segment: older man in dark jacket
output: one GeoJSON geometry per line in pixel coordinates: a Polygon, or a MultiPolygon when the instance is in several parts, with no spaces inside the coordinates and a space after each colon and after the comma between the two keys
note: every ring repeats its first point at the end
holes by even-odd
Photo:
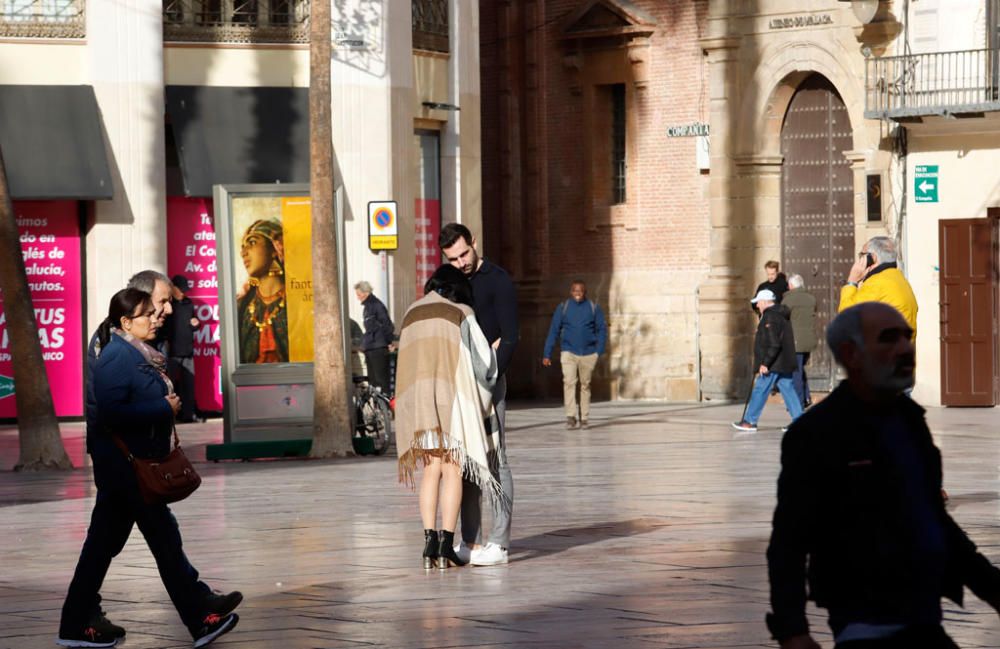
{"type": "Polygon", "coordinates": [[[793,374],[797,366],[794,336],[788,308],[776,302],[776,296],[771,290],[763,289],[750,301],[762,312],[754,342],[754,364],[756,375],[752,390],[742,419],[732,424],[738,431],[751,433],[757,431],[757,424],[772,389],[776,387],[783,397],[787,409],[793,421],[802,414],[802,404],[794,389],[793,374]]]}
{"type": "Polygon", "coordinates": [[[391,381],[389,354],[395,349],[394,340],[394,327],[385,305],[373,294],[370,282],[362,281],[355,285],[356,296],[363,307],[364,335],[362,345],[366,361],[368,380],[372,385],[380,388],[383,393],[389,394],[391,381]]]}
{"type": "Polygon", "coordinates": [[[921,408],[903,393],[913,384],[914,356],[911,328],[897,310],[885,304],[872,302],[846,309],[829,326],[826,337],[836,360],[846,368],[848,379],[790,427],[782,443],[781,470],[771,538],[767,552],[772,608],[766,624],[783,649],[819,649],[810,635],[805,611],[807,598],[827,609],[836,649],[956,649],[956,645],[942,629],[942,595],[962,604],[963,585],[1000,612],[1000,571],[991,565],[946,511],[941,495],[942,465],[921,408]]]}

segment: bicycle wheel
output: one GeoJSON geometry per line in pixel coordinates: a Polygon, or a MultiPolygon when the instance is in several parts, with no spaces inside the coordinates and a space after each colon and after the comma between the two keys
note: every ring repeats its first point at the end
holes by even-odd
{"type": "Polygon", "coordinates": [[[362,404],[362,409],[364,428],[364,434],[372,438],[374,445],[374,453],[379,456],[387,452],[392,440],[392,416],[388,404],[382,399],[371,397],[362,404]]]}

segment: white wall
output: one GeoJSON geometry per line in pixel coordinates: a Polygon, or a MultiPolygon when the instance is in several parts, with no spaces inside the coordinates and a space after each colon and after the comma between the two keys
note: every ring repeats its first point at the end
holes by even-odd
{"type": "Polygon", "coordinates": [[[905,242],[907,275],[916,295],[918,304],[917,379],[913,397],[924,405],[939,405],[941,397],[940,310],[938,223],[943,219],[986,217],[988,206],[1000,206],[1000,179],[994,171],[1000,167],[1000,132],[973,134],[944,134],[933,136],[913,135],[910,140],[910,154],[907,161],[907,209],[905,242]],[[939,165],[939,203],[915,203],[914,198],[914,167],[920,165],[939,165]]]}
{"type": "Polygon", "coordinates": [[[106,314],[107,299],[135,272],[149,268],[165,271],[166,257],[164,106],[164,69],[162,39],[162,3],[154,0],[134,0],[127,2],[112,0],[87,0],[86,82],[93,84],[106,132],[114,193],[113,201],[96,201],[96,223],[87,235],[88,318],[87,331],[93,330],[106,314]]]}

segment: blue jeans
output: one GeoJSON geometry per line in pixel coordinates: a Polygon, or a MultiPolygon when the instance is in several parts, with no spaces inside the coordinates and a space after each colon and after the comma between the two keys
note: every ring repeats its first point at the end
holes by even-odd
{"type": "Polygon", "coordinates": [[[793,421],[799,417],[803,411],[802,404],[794,389],[792,373],[782,373],[771,372],[756,377],[744,417],[745,422],[756,425],[765,406],[772,388],[776,385],[784,400],[787,409],[793,421]]]}
{"type": "MultiPolygon", "coordinates": [[[[493,389],[493,401],[499,425],[498,476],[504,496],[503,502],[494,503],[492,526],[485,541],[509,549],[511,540],[511,523],[514,494],[512,476],[506,453],[505,424],[506,398],[506,377],[501,375],[493,389]]],[[[482,492],[475,483],[463,480],[463,487],[461,507],[461,525],[462,537],[467,545],[482,544],[482,492]]]]}
{"type": "Polygon", "coordinates": [[[803,409],[811,399],[805,367],[809,360],[810,355],[809,351],[804,353],[796,353],[797,362],[798,366],[796,371],[793,375],[794,388],[800,399],[803,409]]]}

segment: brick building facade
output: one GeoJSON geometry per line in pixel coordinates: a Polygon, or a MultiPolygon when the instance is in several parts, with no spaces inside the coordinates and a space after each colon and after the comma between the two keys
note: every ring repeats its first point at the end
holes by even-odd
{"type": "Polygon", "coordinates": [[[657,398],[681,401],[699,399],[698,288],[709,273],[709,178],[706,160],[697,155],[707,138],[694,137],[708,120],[708,68],[701,44],[708,7],[708,0],[551,0],[531,2],[484,0],[480,3],[483,149],[483,235],[486,256],[508,268],[519,286],[522,338],[509,379],[513,394],[551,397],[560,394],[558,366],[546,370],[540,363],[543,343],[554,308],[567,297],[570,281],[580,277],[588,283],[588,295],[604,308],[609,322],[609,346],[595,373],[594,390],[597,398],[657,398]]]}

